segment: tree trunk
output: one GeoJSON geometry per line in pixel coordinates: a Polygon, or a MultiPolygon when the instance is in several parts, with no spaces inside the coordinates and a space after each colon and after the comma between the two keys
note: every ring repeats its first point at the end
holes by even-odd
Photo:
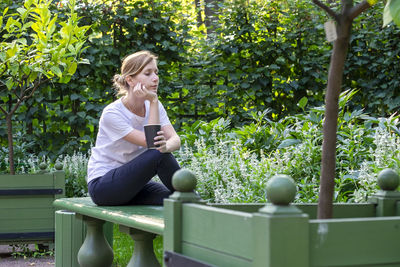
{"type": "Polygon", "coordinates": [[[12,114],[8,113],[10,114],[6,114],[6,120],[7,130],[8,142],[9,158],[10,174],[14,175],[15,173],[14,161],[13,144],[12,125],[12,114]]]}
{"type": "Polygon", "coordinates": [[[322,155],[321,170],[320,189],[318,209],[318,218],[321,219],[331,218],[332,214],[334,186],[336,159],[336,138],[338,114],[338,104],[342,83],[344,66],[348,50],[352,21],[345,16],[340,15],[337,24],[337,32],[338,38],[334,41],[329,70],[327,90],[325,98],[325,117],[323,127],[323,136],[322,155]]]}
{"type": "Polygon", "coordinates": [[[200,3],[200,0],[196,0],[194,1],[196,13],[197,27],[201,27],[202,23],[203,23],[201,11],[202,11],[200,3]]]}
{"type": "Polygon", "coordinates": [[[217,25],[218,19],[218,12],[219,8],[218,3],[222,1],[223,0],[205,0],[205,24],[207,31],[207,36],[215,32],[215,29],[217,25]]]}

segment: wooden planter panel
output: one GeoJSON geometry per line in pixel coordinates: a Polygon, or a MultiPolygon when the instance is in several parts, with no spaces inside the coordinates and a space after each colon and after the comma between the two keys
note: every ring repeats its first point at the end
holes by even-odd
{"type": "Polygon", "coordinates": [[[63,171],[58,171],[53,173],[14,175],[0,175],[0,212],[1,216],[0,225],[0,243],[6,244],[33,241],[41,241],[45,240],[50,241],[54,240],[54,224],[55,217],[54,215],[55,209],[52,204],[56,198],[64,197],[65,183],[65,176],[63,171]]]}
{"type": "Polygon", "coordinates": [[[183,254],[194,257],[201,260],[208,261],[212,259],[214,264],[224,266],[228,263],[234,264],[233,266],[248,266],[253,256],[253,251],[250,245],[252,241],[252,227],[251,214],[238,212],[201,205],[193,205],[189,204],[183,206],[182,219],[183,223],[182,228],[182,248],[183,254]]]}
{"type": "MultiPolygon", "coordinates": [[[[376,208],[374,204],[368,203],[336,203],[333,207],[333,218],[354,218],[375,217],[376,215],[376,208]]],[[[292,204],[301,210],[308,215],[310,219],[317,219],[317,212],[318,204],[316,203],[308,204],[292,204]]]]}
{"type": "MultiPolygon", "coordinates": [[[[368,203],[336,203],[333,207],[333,218],[349,218],[372,217],[376,217],[376,209],[374,204],[368,203]]],[[[226,203],[222,204],[210,204],[209,206],[237,211],[245,212],[250,213],[258,212],[259,209],[265,206],[265,203],[254,204],[252,203],[235,203],[229,204],[226,203]]],[[[310,219],[317,219],[317,203],[294,203],[293,205],[301,210],[308,215],[310,219]]]]}
{"type": "Polygon", "coordinates": [[[310,258],[311,266],[372,266],[375,264],[378,266],[400,266],[400,255],[399,251],[400,243],[400,221],[399,217],[387,217],[385,218],[342,219],[322,220],[310,220],[310,258]]]}

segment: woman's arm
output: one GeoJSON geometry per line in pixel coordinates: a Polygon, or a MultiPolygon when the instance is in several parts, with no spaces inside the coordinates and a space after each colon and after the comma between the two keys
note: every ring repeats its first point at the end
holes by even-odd
{"type": "Polygon", "coordinates": [[[147,145],[145,136],[144,132],[138,131],[140,130],[133,129],[132,131],[127,134],[127,135],[123,137],[123,139],[131,143],[141,146],[146,147],[147,145]]]}
{"type": "MultiPolygon", "coordinates": [[[[181,141],[175,130],[172,125],[163,126],[160,132],[158,132],[159,135],[154,139],[156,140],[155,145],[160,147],[156,149],[163,153],[173,152],[179,149],[181,145],[181,141]]],[[[138,131],[140,130],[133,129],[130,133],[126,135],[123,139],[131,143],[145,147],[147,146],[144,132],[138,131]]]]}
{"type": "Polygon", "coordinates": [[[168,125],[163,126],[160,132],[158,132],[158,136],[154,138],[156,139],[155,146],[160,146],[156,149],[163,153],[166,153],[175,151],[179,149],[181,145],[181,141],[180,138],[171,124],[170,126],[170,124],[168,125]]]}

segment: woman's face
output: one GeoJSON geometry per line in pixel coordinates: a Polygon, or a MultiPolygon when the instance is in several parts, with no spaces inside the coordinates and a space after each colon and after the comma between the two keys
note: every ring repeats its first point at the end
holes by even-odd
{"type": "Polygon", "coordinates": [[[130,85],[134,87],[139,81],[144,87],[145,85],[146,89],[152,91],[157,92],[159,80],[158,73],[158,69],[155,60],[153,60],[148,64],[146,65],[140,73],[133,77],[132,78],[133,83],[134,84],[130,85]]]}

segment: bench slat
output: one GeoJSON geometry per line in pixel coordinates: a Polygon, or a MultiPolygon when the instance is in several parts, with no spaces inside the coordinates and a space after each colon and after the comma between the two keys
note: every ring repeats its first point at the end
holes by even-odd
{"type": "Polygon", "coordinates": [[[86,197],[82,198],[61,198],[56,200],[54,203],[55,208],[63,209],[75,212],[79,214],[95,218],[130,227],[148,232],[154,233],[159,235],[163,235],[164,227],[163,207],[161,206],[142,205],[132,206],[98,206],[91,201],[90,197],[86,197]]]}

